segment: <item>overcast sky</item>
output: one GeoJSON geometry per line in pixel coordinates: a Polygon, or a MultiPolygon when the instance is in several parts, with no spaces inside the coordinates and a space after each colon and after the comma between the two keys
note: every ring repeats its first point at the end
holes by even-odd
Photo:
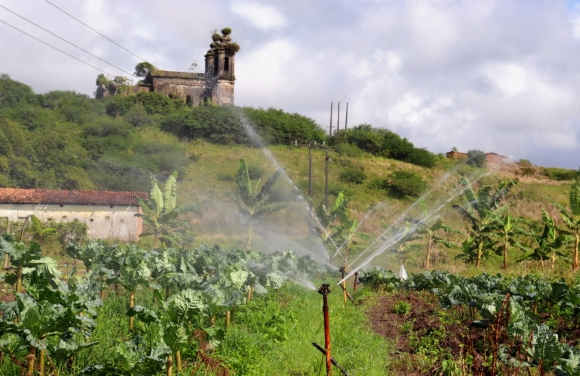
{"type": "MultiPolygon", "coordinates": [[[[456,146],[461,151],[478,149],[530,160],[535,164],[577,169],[580,165],[580,6],[573,1],[539,0],[397,0],[296,0],[288,1],[244,0],[49,0],[54,4],[104,34],[132,52],[162,69],[188,71],[192,63],[198,63],[197,73],[203,70],[204,55],[209,48],[211,29],[233,28],[232,38],[242,46],[236,60],[235,104],[266,108],[273,107],[309,116],[328,130],[331,102],[341,102],[341,127],[344,123],[345,105],[349,103],[349,126],[365,123],[388,128],[433,152],[445,152],[456,146]]],[[[29,85],[37,92],[70,90],[93,95],[97,70],[81,63],[0,22],[0,72],[29,85]]],[[[61,12],[45,0],[0,0],[1,5],[130,73],[140,60],[61,12]]],[[[126,74],[52,36],[0,7],[0,19],[113,75],[126,74]]]]}

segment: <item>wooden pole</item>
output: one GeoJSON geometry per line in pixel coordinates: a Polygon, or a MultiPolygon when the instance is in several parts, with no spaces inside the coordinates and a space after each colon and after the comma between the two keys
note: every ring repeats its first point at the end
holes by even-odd
{"type": "Polygon", "coordinates": [[[326,148],[326,152],[325,163],[326,163],[325,170],[325,204],[326,208],[328,208],[328,204],[329,182],[328,175],[329,171],[328,167],[329,163],[328,148],[326,148]]]}
{"type": "Polygon", "coordinates": [[[346,110],[345,126],[344,128],[346,132],[347,129],[348,119],[348,112],[349,104],[347,101],[346,110]]]}
{"type": "Polygon", "coordinates": [[[331,102],[330,115],[330,131],[329,136],[332,137],[332,126],[333,118],[332,120],[333,114],[333,102],[331,102]]]}
{"type": "Polygon", "coordinates": [[[312,198],[313,193],[312,184],[312,143],[314,142],[310,142],[308,146],[309,152],[309,156],[308,175],[308,196],[312,198]]]}
{"type": "Polygon", "coordinates": [[[338,102],[337,117],[337,125],[336,129],[337,135],[338,136],[340,128],[340,102],[338,102]]]}

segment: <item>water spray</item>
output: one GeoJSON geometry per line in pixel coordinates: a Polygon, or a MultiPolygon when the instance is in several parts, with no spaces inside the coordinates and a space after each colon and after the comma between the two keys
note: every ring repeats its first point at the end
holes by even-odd
{"type": "Polygon", "coordinates": [[[331,355],[330,350],[330,332],[329,313],[328,300],[327,296],[331,291],[329,288],[330,284],[322,284],[318,291],[323,297],[323,308],[324,326],[325,338],[326,366],[327,376],[330,376],[332,371],[331,355]]]}

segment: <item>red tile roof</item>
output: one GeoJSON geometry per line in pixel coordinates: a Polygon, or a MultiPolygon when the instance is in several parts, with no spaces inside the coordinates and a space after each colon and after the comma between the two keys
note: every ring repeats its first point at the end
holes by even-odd
{"type": "Polygon", "coordinates": [[[136,196],[143,198],[147,198],[148,194],[144,192],[123,192],[101,191],[84,191],[62,190],[39,189],[0,188],[0,204],[58,204],[62,205],[66,204],[85,205],[108,205],[137,206],[138,202],[136,196]]]}

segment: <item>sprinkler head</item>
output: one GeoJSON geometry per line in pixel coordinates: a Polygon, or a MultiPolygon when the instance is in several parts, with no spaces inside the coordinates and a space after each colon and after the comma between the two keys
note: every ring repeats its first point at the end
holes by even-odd
{"type": "Polygon", "coordinates": [[[331,291],[329,288],[330,285],[328,284],[322,284],[320,288],[316,291],[319,293],[324,296],[328,295],[331,291]]]}
{"type": "Polygon", "coordinates": [[[346,272],[346,270],[344,266],[341,266],[338,270],[339,272],[344,273],[346,272]]]}

